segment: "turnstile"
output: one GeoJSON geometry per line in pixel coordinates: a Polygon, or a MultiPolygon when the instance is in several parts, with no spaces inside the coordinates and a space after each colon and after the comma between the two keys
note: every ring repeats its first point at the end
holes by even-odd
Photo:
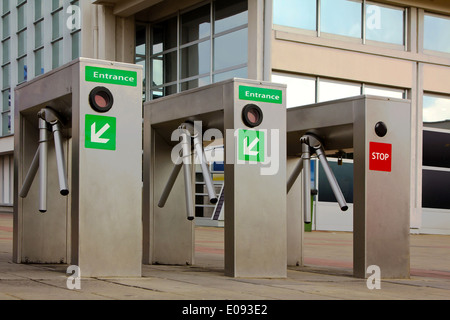
{"type": "Polygon", "coordinates": [[[142,67],[129,64],[80,58],[17,87],[15,93],[16,100],[15,115],[15,174],[13,260],[17,263],[58,263],[78,265],[82,276],[140,276],[142,265],[142,105],[142,67]]]}
{"type": "MultiPolygon", "coordinates": [[[[285,86],[269,83],[239,79],[233,79],[162,98],[144,104],[144,197],[143,210],[144,232],[144,264],[194,264],[194,236],[193,167],[189,164],[195,159],[204,164],[202,146],[211,141],[221,141],[225,149],[224,193],[225,197],[225,274],[234,277],[286,277],[286,127],[285,86]],[[183,168],[183,179],[179,174],[183,168]]],[[[209,197],[213,204],[217,199],[217,193],[207,188],[209,197]]],[[[203,167],[202,172],[208,184],[208,170],[203,167]]]]}
{"type": "MultiPolygon", "coordinates": [[[[300,179],[296,179],[302,169],[301,165],[307,158],[309,149],[319,150],[318,156],[326,171],[327,164],[323,162],[324,154],[332,155],[338,152],[353,153],[354,159],[353,248],[353,267],[355,277],[366,278],[368,266],[375,265],[379,267],[383,278],[408,278],[410,273],[410,251],[409,244],[411,201],[412,146],[415,133],[412,126],[410,101],[369,96],[351,98],[288,109],[287,113],[288,169],[288,265],[303,265],[303,222],[308,219],[310,208],[310,191],[309,170],[304,168],[303,185],[300,179]],[[302,219],[301,211],[306,218],[302,219]]],[[[345,201],[337,191],[335,195],[341,209],[346,210],[345,201]]],[[[332,182],[332,188],[334,192],[338,185],[332,182]]],[[[333,177],[327,173],[328,180],[332,181],[333,177]]],[[[340,212],[337,205],[335,211],[340,212]]]]}

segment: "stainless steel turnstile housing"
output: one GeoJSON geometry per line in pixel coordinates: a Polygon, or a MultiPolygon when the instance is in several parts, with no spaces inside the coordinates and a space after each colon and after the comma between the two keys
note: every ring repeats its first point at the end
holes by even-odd
{"type": "Polygon", "coordinates": [[[140,276],[142,267],[142,224],[141,220],[142,186],[142,67],[128,64],[81,58],[47,73],[17,87],[15,91],[15,171],[13,260],[17,263],[59,263],[76,265],[80,268],[81,276],[140,276]],[[61,128],[55,135],[55,144],[50,130],[53,115],[57,115],[61,128]],[[59,190],[65,166],[68,190],[59,190]],[[24,186],[24,179],[36,175],[29,187],[24,186]],[[92,109],[89,97],[95,101],[98,110],[92,109]],[[39,153],[39,166],[33,160],[39,153]],[[61,151],[55,153],[55,146],[62,146],[61,151]],[[105,95],[104,87],[112,96],[105,95]],[[48,122],[42,120],[45,113],[48,122]],[[40,154],[43,149],[43,159],[40,154]]]}
{"type": "Polygon", "coordinates": [[[187,121],[200,122],[203,129],[200,135],[211,129],[222,132],[226,156],[225,165],[225,274],[234,277],[285,277],[287,272],[286,263],[286,134],[285,86],[271,83],[240,79],[233,79],[151,101],[144,105],[144,201],[143,205],[144,237],[144,264],[174,264],[181,265],[194,263],[194,222],[186,218],[186,189],[181,176],[176,180],[164,207],[160,208],[158,204],[174,165],[171,155],[173,148],[181,142],[171,140],[173,132],[187,121]],[[243,111],[245,107],[254,105],[261,109],[263,117],[262,122],[253,129],[246,126],[243,120],[243,111]],[[249,154],[265,153],[265,161],[239,160],[244,143],[250,150],[249,154]],[[240,134],[259,132],[259,143],[255,138],[241,139],[240,134]]]}
{"type": "MultiPolygon", "coordinates": [[[[370,96],[357,97],[293,108],[287,110],[288,177],[293,170],[302,153],[300,139],[307,133],[311,133],[320,138],[328,154],[334,154],[339,151],[354,153],[354,187],[353,258],[354,276],[363,278],[367,276],[367,268],[372,265],[380,267],[382,278],[409,278],[410,257],[409,238],[410,230],[411,198],[412,148],[416,134],[412,124],[411,101],[370,96]]],[[[302,246],[303,242],[302,195],[301,178],[297,180],[288,195],[288,265],[303,265],[302,246]]],[[[336,205],[336,214],[343,215],[338,206],[336,205]]]]}

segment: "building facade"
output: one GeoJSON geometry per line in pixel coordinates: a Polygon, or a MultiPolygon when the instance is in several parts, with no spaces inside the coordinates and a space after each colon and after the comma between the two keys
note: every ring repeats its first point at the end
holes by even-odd
{"type": "MultiPolygon", "coordinates": [[[[0,127],[0,203],[6,211],[12,204],[13,141],[14,87],[80,56],[142,64],[145,68],[143,100],[150,100],[234,77],[280,82],[288,85],[288,107],[298,106],[363,94],[370,94],[411,100],[413,111],[413,124],[420,133],[411,144],[415,153],[413,175],[411,227],[415,232],[450,234],[450,4],[444,0],[385,0],[177,0],[78,0],[3,0],[1,29],[2,43],[1,57],[2,119],[0,127]]],[[[321,169],[318,164],[315,168],[315,182],[319,192],[315,205],[314,228],[325,230],[351,230],[351,213],[343,217],[332,212],[325,185],[321,184],[321,169]]],[[[338,174],[351,195],[352,185],[352,162],[350,153],[338,174]]]]}

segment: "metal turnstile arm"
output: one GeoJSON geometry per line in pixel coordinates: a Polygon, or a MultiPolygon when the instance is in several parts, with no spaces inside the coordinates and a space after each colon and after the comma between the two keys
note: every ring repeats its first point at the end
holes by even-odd
{"type": "Polygon", "coordinates": [[[159,201],[158,203],[158,207],[163,208],[165,205],[172,189],[178,176],[180,171],[181,171],[183,164],[182,157],[182,153],[180,150],[180,155],[177,159],[168,181],[163,191],[159,201]]]}
{"type": "Polygon", "coordinates": [[[26,198],[31,187],[33,181],[37,173],[39,168],[40,156],[40,144],[31,163],[31,164],[28,172],[24,180],[24,182],[21,189],[18,195],[22,198],[26,198]]]}
{"type": "Polygon", "coordinates": [[[296,165],[287,182],[287,192],[288,194],[301,172],[303,172],[302,179],[303,192],[302,193],[302,202],[303,204],[302,209],[305,223],[311,223],[311,181],[310,163],[312,154],[316,153],[322,166],[323,167],[327,178],[338,203],[342,211],[348,210],[348,207],[340,187],[328,163],[321,141],[313,134],[307,133],[300,140],[302,147],[302,155],[300,160],[296,165]]]}
{"type": "Polygon", "coordinates": [[[324,170],[333,192],[340,207],[342,211],[347,211],[348,207],[344,197],[341,189],[330,167],[325,155],[324,151],[322,147],[316,149],[316,152],[324,170]]]}
{"type": "Polygon", "coordinates": [[[203,147],[199,138],[199,133],[192,123],[184,123],[177,129],[180,130],[181,146],[180,154],[166,184],[158,203],[158,207],[163,208],[166,203],[177,178],[182,168],[183,168],[184,176],[187,219],[189,220],[194,220],[195,216],[193,200],[194,196],[192,188],[192,176],[191,165],[193,152],[191,150],[190,139],[192,139],[197,156],[201,165],[202,172],[210,201],[212,203],[217,203],[218,199],[215,192],[210,172],[208,168],[206,158],[203,147]]]}
{"type": "Polygon", "coordinates": [[[47,212],[47,198],[48,176],[48,148],[49,134],[48,125],[51,125],[54,137],[57,168],[61,195],[65,196],[69,194],[69,193],[63,147],[61,131],[61,120],[55,111],[48,107],[39,111],[38,115],[39,121],[39,146],[34,157],[19,194],[20,198],[26,198],[28,194],[34,179],[39,170],[39,211],[43,213],[47,212]]]}
{"type": "Polygon", "coordinates": [[[39,211],[43,213],[47,212],[47,189],[48,167],[48,135],[47,122],[40,118],[39,121],[39,125],[40,137],[39,142],[40,146],[39,149],[39,211]]]}
{"type": "Polygon", "coordinates": [[[311,174],[310,167],[311,169],[310,162],[311,159],[310,148],[306,141],[302,141],[302,151],[303,173],[302,178],[303,194],[302,199],[303,207],[304,223],[311,224],[311,174]]]}

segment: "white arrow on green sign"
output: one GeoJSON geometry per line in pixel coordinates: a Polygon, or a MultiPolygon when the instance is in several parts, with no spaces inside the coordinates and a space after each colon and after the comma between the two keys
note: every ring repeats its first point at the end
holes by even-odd
{"type": "Polygon", "coordinates": [[[257,162],[265,162],[265,132],[256,130],[239,130],[238,137],[238,159],[242,161],[257,162]]]}
{"type": "Polygon", "coordinates": [[[116,122],[116,118],[112,117],[92,115],[86,115],[85,120],[85,147],[89,149],[116,150],[116,135],[117,131],[116,122]]]}

